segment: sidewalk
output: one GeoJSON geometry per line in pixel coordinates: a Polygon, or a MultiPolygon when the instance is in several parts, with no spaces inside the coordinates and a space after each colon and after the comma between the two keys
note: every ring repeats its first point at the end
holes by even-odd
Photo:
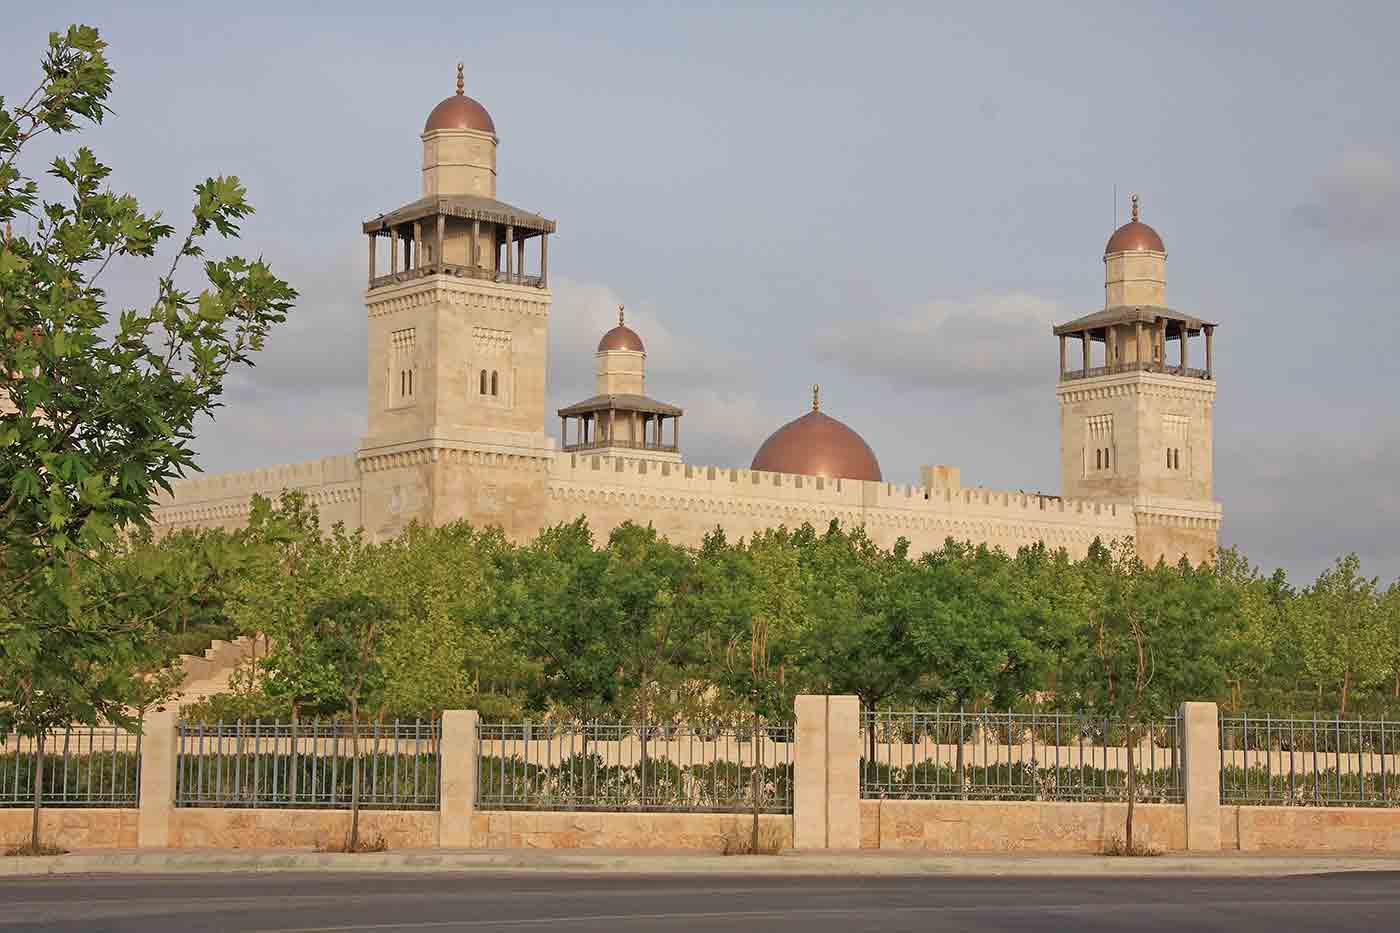
{"type": "Polygon", "coordinates": [[[1138,877],[1165,876],[1271,877],[1345,871],[1400,871],[1400,857],[1360,853],[1291,855],[1221,853],[1204,855],[1170,854],[1145,858],[1108,857],[1089,854],[987,854],[874,852],[796,852],[775,856],[732,856],[644,850],[407,850],[360,854],[320,853],[308,850],[145,850],[89,850],[51,857],[0,857],[0,877],[89,873],[170,873],[295,871],[452,872],[457,871],[664,874],[740,874],[793,875],[1103,876],[1138,877]]]}

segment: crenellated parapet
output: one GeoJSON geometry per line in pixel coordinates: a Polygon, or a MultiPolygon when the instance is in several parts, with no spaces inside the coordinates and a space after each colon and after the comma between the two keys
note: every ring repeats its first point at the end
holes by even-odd
{"type": "Polygon", "coordinates": [[[359,524],[359,505],[361,494],[361,473],[355,456],[341,456],[293,464],[180,480],[172,483],[173,494],[162,494],[153,513],[156,523],[162,529],[198,526],[234,528],[246,524],[254,495],[275,498],[288,491],[300,491],[320,510],[325,525],[341,520],[353,527],[359,524]]]}

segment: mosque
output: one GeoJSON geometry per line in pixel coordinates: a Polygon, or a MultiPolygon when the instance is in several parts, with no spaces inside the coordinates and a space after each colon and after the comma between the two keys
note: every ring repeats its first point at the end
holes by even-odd
{"type": "Polygon", "coordinates": [[[1212,497],[1213,324],[1166,307],[1166,248],[1158,233],[1140,220],[1136,197],[1130,221],[1113,232],[1105,248],[1104,308],[1054,328],[1059,346],[1061,496],[966,487],[954,466],[924,465],[916,486],[885,483],[878,457],[856,430],[823,411],[814,389],[811,410],[775,430],[745,467],[698,466],[685,462],[681,445],[682,407],[647,394],[645,342],[623,317],[597,343],[595,395],[558,410],[559,436],[546,429],[547,329],[550,321],[549,244],[556,222],[496,199],[498,136],[488,110],[465,94],[460,65],[456,92],[431,109],[423,129],[422,198],[367,221],[368,428],[355,453],[304,463],[178,481],[155,512],[160,527],[239,526],[246,522],[252,497],[301,490],[318,506],[323,522],[363,528],[375,540],[394,536],[410,523],[440,524],[460,519],[502,527],[511,539],[527,540],[541,529],[584,516],[599,535],[626,521],[651,524],[673,541],[693,546],[718,525],[733,539],[779,525],[861,525],[882,546],[907,537],[915,553],[939,547],[948,537],[1014,549],[1039,541],[1081,556],[1093,541],[1132,540],[1144,560],[1208,560],[1215,550],[1222,508],[1212,497]],[[1193,366],[1192,340],[1204,343],[1204,366],[1193,366]]]}

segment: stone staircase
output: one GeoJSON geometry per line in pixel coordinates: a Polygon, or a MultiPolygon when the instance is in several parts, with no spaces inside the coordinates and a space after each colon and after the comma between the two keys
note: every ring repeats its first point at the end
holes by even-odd
{"type": "Polygon", "coordinates": [[[177,706],[193,703],[211,696],[228,691],[230,678],[239,665],[255,654],[262,656],[267,648],[265,638],[259,637],[242,636],[232,641],[214,640],[201,656],[181,655],[178,665],[185,675],[177,696],[172,702],[177,706]]]}

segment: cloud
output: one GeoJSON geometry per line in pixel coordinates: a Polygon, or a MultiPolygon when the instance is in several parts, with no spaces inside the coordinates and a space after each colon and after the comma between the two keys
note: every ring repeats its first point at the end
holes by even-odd
{"type": "Polygon", "coordinates": [[[897,388],[940,388],[966,390],[976,393],[1043,386],[1055,355],[1049,331],[1061,313],[1056,302],[1036,295],[1016,292],[957,300],[934,300],[905,314],[887,314],[867,322],[821,332],[814,340],[816,351],[853,369],[881,378],[897,388]]]}
{"type": "Polygon", "coordinates": [[[1354,147],[1347,150],[1327,172],[1316,181],[1314,190],[1308,199],[1293,209],[1291,218],[1299,226],[1343,242],[1365,242],[1400,239],[1400,167],[1392,156],[1380,150],[1367,147],[1354,147]]]}

